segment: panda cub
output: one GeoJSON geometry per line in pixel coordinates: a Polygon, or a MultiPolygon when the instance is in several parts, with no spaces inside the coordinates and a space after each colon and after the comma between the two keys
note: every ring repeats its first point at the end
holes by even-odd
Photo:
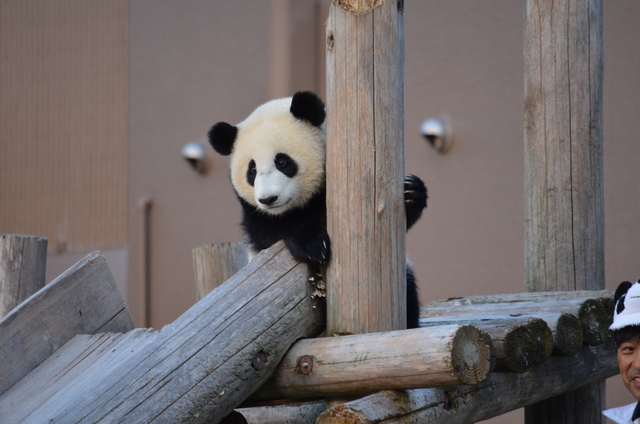
{"type": "MultiPolygon", "coordinates": [[[[282,240],[295,259],[317,268],[327,264],[331,256],[331,245],[326,226],[325,159],[326,155],[324,123],[326,115],[324,103],[312,92],[297,92],[293,97],[270,101],[260,106],[243,121],[235,126],[225,122],[217,122],[208,133],[209,141],[215,151],[224,156],[231,155],[230,162],[231,183],[243,208],[242,227],[250,247],[254,254],[282,240]]],[[[427,201],[427,191],[422,181],[416,176],[406,176],[405,181],[405,197],[407,230],[420,218],[427,201]]],[[[407,328],[418,328],[419,308],[417,288],[413,271],[408,264],[407,269],[407,328]]]]}

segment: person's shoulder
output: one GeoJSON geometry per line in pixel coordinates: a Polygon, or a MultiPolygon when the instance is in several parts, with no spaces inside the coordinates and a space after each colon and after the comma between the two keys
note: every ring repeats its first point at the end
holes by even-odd
{"type": "Polygon", "coordinates": [[[603,414],[608,418],[620,424],[640,424],[640,419],[638,419],[634,422],[631,421],[631,418],[636,407],[637,403],[632,403],[624,406],[613,408],[603,411],[603,414]]]}

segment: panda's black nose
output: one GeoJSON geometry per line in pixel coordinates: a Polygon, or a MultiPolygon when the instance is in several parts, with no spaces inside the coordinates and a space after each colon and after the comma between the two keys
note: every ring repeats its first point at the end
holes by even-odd
{"type": "Polygon", "coordinates": [[[272,196],[260,199],[259,198],[259,202],[264,205],[269,206],[276,202],[278,198],[278,196],[272,196]]]}

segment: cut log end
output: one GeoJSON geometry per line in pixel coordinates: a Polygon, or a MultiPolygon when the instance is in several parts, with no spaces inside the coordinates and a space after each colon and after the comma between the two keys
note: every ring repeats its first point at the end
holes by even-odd
{"type": "Polygon", "coordinates": [[[491,368],[491,347],[486,341],[491,339],[485,336],[478,328],[467,325],[460,327],[453,339],[451,357],[453,372],[458,379],[465,384],[475,384],[485,379],[491,368]]]}
{"type": "Polygon", "coordinates": [[[567,313],[562,313],[557,322],[557,327],[554,336],[554,345],[561,355],[568,356],[575,356],[580,350],[583,343],[583,333],[582,326],[579,319],[575,316],[567,313]]]}
{"type": "Polygon", "coordinates": [[[531,331],[524,326],[517,326],[505,336],[503,345],[504,357],[504,365],[510,370],[516,372],[523,372],[530,368],[535,361],[533,357],[536,349],[536,341],[531,331]]]}
{"type": "Polygon", "coordinates": [[[598,346],[605,343],[609,337],[608,329],[611,323],[612,318],[602,303],[595,299],[588,299],[581,305],[578,317],[582,324],[584,343],[591,346],[598,346]]]}

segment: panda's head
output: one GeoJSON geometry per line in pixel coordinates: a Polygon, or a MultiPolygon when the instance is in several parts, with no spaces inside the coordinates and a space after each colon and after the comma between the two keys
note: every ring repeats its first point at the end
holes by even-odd
{"type": "Polygon", "coordinates": [[[260,106],[236,127],[223,121],[215,124],[208,133],[210,143],[217,152],[223,155],[231,155],[231,180],[236,193],[248,203],[269,214],[277,215],[306,204],[310,198],[324,187],[325,177],[325,138],[324,131],[325,111],[323,102],[312,92],[298,92],[291,98],[273,100],[260,106]]]}

